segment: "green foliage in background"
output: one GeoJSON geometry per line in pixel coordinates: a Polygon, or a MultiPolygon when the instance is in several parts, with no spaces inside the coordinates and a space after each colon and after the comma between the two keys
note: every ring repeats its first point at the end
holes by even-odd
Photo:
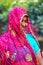
{"type": "MultiPolygon", "coordinates": [[[[8,25],[8,17],[11,10],[16,7],[22,7],[26,9],[27,10],[31,21],[34,26],[37,25],[38,27],[39,25],[40,31],[43,37],[43,0],[38,0],[38,2],[35,2],[35,0],[0,0],[0,35],[6,32],[8,27],[7,23],[8,25]]],[[[43,49],[43,43],[42,45],[43,41],[43,40],[39,39],[39,43],[42,43],[40,44],[42,51],[43,49]]]]}
{"type": "Polygon", "coordinates": [[[34,2],[34,0],[1,0],[0,3],[0,30],[3,30],[3,33],[7,31],[7,29],[8,17],[11,10],[16,7],[21,7],[25,8],[28,12],[32,23],[39,26],[40,27],[42,32],[43,32],[43,23],[42,25],[43,21],[43,0],[39,0],[38,2],[34,2]]]}
{"type": "MultiPolygon", "coordinates": [[[[28,2],[29,4],[28,0],[26,3],[26,0],[24,2],[21,0],[1,0],[0,3],[0,30],[3,30],[3,33],[7,31],[7,29],[8,17],[11,10],[16,7],[22,7],[26,9],[28,9],[28,2]]],[[[30,1],[31,1],[32,0],[30,0],[30,1]]]]}
{"type": "Polygon", "coordinates": [[[39,26],[41,34],[43,35],[43,2],[34,3],[33,5],[33,2],[30,3],[32,4],[29,4],[28,12],[32,23],[34,24],[32,25],[36,25],[39,26]]]}

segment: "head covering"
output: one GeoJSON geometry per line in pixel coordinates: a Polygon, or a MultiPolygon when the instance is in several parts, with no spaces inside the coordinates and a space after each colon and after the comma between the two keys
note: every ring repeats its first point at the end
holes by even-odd
{"type": "Polygon", "coordinates": [[[20,21],[23,15],[27,15],[27,11],[25,9],[21,8],[17,8],[13,9],[10,13],[9,20],[9,24],[16,33],[20,35],[20,21]]]}
{"type": "MultiPolygon", "coordinates": [[[[2,48],[3,53],[5,51],[9,51],[10,50],[10,56],[12,54],[13,50],[15,51],[15,49],[13,48],[16,47],[16,52],[18,50],[18,48],[20,49],[22,47],[23,48],[26,45],[26,47],[28,47],[29,50],[30,50],[31,53],[33,58],[33,62],[32,63],[31,62],[27,62],[26,61],[22,63],[21,61],[21,64],[20,64],[20,62],[17,64],[17,62],[14,62],[12,65],[28,65],[29,63],[31,65],[33,64],[33,65],[37,65],[36,58],[35,54],[31,46],[30,45],[29,42],[27,40],[22,34],[20,30],[20,21],[21,19],[24,15],[28,15],[26,10],[22,8],[16,8],[14,9],[10,12],[10,15],[9,15],[9,22],[8,22],[8,25],[10,25],[11,26],[11,29],[9,28],[8,33],[3,36],[2,36],[2,38],[0,39],[0,48],[2,48]],[[11,35],[12,30],[15,32],[16,32],[16,35],[15,36],[11,35]],[[13,45],[14,47],[12,47],[12,50],[11,47],[13,45]],[[3,46],[1,47],[1,45],[3,46]],[[3,51],[3,50],[5,50],[3,51]],[[2,47],[3,47],[3,48],[2,47]],[[26,63],[27,63],[27,64],[26,63]]],[[[5,63],[3,65],[5,65],[5,63]]],[[[8,65],[7,63],[6,65],[8,65]]],[[[7,61],[5,60],[7,62],[7,61]]],[[[6,58],[6,57],[5,57],[6,58]]]]}
{"type": "MultiPolygon", "coordinates": [[[[36,60],[33,49],[32,48],[29,43],[23,35],[22,37],[22,34],[20,30],[20,21],[23,16],[27,15],[28,17],[28,14],[26,10],[22,8],[17,8],[13,9],[10,13],[9,20],[9,24],[16,33],[17,35],[17,39],[18,41],[15,41],[17,42],[20,42],[16,44],[15,42],[14,38],[15,37],[11,36],[14,42],[14,43],[16,46],[17,47],[24,46],[25,45],[29,48],[33,55],[35,62],[36,64],[36,62],[35,58],[36,60]]],[[[30,20],[27,21],[30,23],[30,20]]],[[[10,30],[10,29],[9,28],[9,30],[10,30]]],[[[28,30],[28,32],[29,32],[29,31],[28,30]]],[[[10,31],[10,33],[11,33],[11,32],[10,31]]]]}
{"type": "MultiPolygon", "coordinates": [[[[9,24],[14,31],[18,34],[20,35],[21,34],[20,29],[20,22],[25,15],[28,16],[28,15],[27,11],[23,8],[17,7],[19,8],[15,8],[10,12],[9,19],[9,24]]],[[[29,16],[28,18],[28,27],[26,28],[26,32],[29,33],[31,33],[36,39],[36,36],[34,32],[34,30],[30,21],[29,16]]],[[[9,30],[10,30],[10,29],[9,28],[9,30]]]]}

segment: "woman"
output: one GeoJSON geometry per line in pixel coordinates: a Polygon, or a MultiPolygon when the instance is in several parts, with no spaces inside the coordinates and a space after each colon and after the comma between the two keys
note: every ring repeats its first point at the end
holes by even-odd
{"type": "Polygon", "coordinates": [[[42,65],[42,63],[43,65],[42,60],[40,52],[40,49],[37,43],[37,42],[31,33],[31,31],[29,29],[29,22],[28,15],[26,10],[22,8],[17,8],[13,9],[10,13],[9,18],[9,24],[8,22],[9,27],[8,32],[1,37],[0,40],[0,64],[3,65],[39,65],[37,64],[42,65]],[[37,47],[37,48],[36,49],[36,47],[37,47]],[[37,59],[38,59],[38,60],[37,61],[37,59]]]}

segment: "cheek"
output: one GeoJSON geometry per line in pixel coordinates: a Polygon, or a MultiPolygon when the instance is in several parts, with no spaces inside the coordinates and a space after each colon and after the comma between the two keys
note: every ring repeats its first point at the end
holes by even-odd
{"type": "Polygon", "coordinates": [[[24,26],[28,24],[24,22],[22,22],[22,23],[20,24],[24,26]]]}
{"type": "Polygon", "coordinates": [[[28,23],[26,23],[27,28],[28,27],[28,23]]]}
{"type": "Polygon", "coordinates": [[[22,26],[20,27],[24,26],[24,24],[22,21],[20,25],[22,26]]]}
{"type": "Polygon", "coordinates": [[[25,24],[23,23],[25,22],[21,22],[21,25],[25,24]]]}
{"type": "Polygon", "coordinates": [[[28,27],[28,23],[21,23],[21,27],[28,27]]]}

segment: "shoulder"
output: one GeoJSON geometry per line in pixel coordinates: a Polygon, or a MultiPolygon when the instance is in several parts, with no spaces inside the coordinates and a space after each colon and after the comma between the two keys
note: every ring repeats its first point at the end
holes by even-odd
{"type": "Polygon", "coordinates": [[[33,35],[31,34],[27,34],[27,39],[31,40],[32,42],[32,40],[36,42],[37,42],[33,35]]]}
{"type": "Polygon", "coordinates": [[[36,45],[37,47],[38,43],[32,34],[27,34],[27,39],[33,47],[34,46],[36,45]]]}
{"type": "Polygon", "coordinates": [[[34,38],[32,34],[28,34],[27,37],[28,40],[33,49],[36,55],[37,54],[40,52],[40,47],[38,43],[35,38],[34,38]]]}

